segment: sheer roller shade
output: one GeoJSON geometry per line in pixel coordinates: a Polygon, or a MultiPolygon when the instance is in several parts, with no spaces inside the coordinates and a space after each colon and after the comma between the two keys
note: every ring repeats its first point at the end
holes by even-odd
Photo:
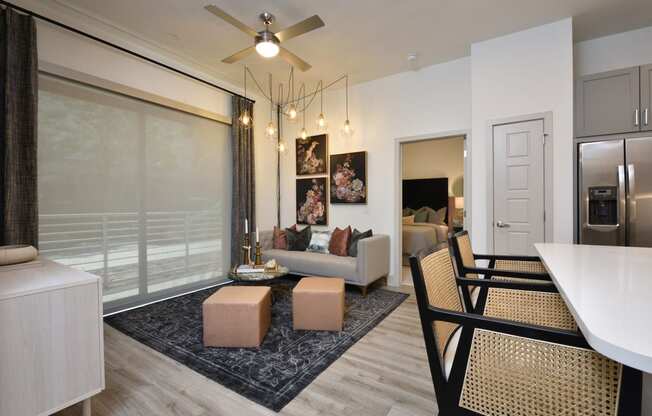
{"type": "Polygon", "coordinates": [[[40,249],[42,255],[58,262],[102,276],[104,291],[105,312],[142,303],[225,280],[229,265],[229,207],[231,180],[229,126],[207,119],[73,82],[41,74],[39,82],[38,144],[40,249]]]}

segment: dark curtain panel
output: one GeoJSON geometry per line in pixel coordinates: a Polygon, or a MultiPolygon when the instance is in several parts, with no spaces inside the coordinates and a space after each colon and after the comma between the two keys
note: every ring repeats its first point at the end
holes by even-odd
{"type": "Polygon", "coordinates": [[[29,244],[38,247],[37,162],[37,47],[36,28],[34,19],[30,16],[20,14],[9,8],[0,11],[0,133],[0,241],[0,245],[19,244],[29,244]]]}
{"type": "Polygon", "coordinates": [[[232,137],[233,171],[231,221],[231,265],[238,265],[241,261],[241,250],[244,234],[244,226],[245,218],[248,219],[250,233],[255,230],[255,187],[254,164],[254,148],[253,127],[244,127],[238,119],[245,110],[253,117],[253,104],[249,101],[235,95],[232,99],[233,114],[232,119],[232,137]]]}

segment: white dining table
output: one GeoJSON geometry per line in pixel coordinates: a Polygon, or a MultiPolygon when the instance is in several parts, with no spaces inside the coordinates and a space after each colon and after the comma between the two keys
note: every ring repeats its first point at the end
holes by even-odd
{"type": "Polygon", "coordinates": [[[566,303],[588,343],[598,352],[616,361],[648,373],[652,373],[652,248],[600,246],[547,243],[538,243],[535,247],[559,292],[566,303]]]}

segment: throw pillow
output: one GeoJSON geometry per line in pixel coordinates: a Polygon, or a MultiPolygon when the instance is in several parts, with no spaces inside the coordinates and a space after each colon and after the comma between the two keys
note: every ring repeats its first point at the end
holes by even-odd
{"type": "Polygon", "coordinates": [[[415,223],[415,216],[413,215],[405,217],[402,218],[402,224],[407,225],[411,225],[415,223]]]}
{"type": "Polygon", "coordinates": [[[306,251],[327,254],[329,253],[329,244],[331,236],[330,232],[326,231],[313,231],[312,234],[309,245],[306,251]]]}
{"type": "Polygon", "coordinates": [[[288,245],[288,250],[293,251],[305,251],[309,244],[311,237],[312,232],[310,226],[306,226],[303,230],[299,231],[295,229],[290,228],[286,228],[286,232],[288,245]]]}
{"type": "MultiPolygon", "coordinates": [[[[287,250],[288,248],[287,238],[287,234],[285,230],[274,226],[273,235],[273,248],[276,249],[287,250]]],[[[296,224],[289,228],[296,231],[297,227],[296,224]]]]}
{"type": "Polygon", "coordinates": [[[434,224],[445,225],[447,209],[446,207],[443,207],[435,211],[433,210],[432,209],[429,213],[428,218],[428,222],[434,224]]]}
{"type": "Polygon", "coordinates": [[[351,233],[351,227],[349,226],[343,230],[338,228],[337,228],[332,232],[331,237],[329,244],[329,253],[340,256],[348,256],[348,249],[351,233]]]}
{"type": "Polygon", "coordinates": [[[428,222],[428,207],[423,207],[416,211],[416,212],[414,216],[414,222],[417,223],[424,223],[428,222]]]}
{"type": "Polygon", "coordinates": [[[358,251],[358,242],[363,239],[368,238],[372,236],[372,230],[370,229],[364,232],[361,232],[355,228],[352,233],[348,252],[349,256],[353,257],[357,257],[358,251]]]}
{"type": "Polygon", "coordinates": [[[404,208],[402,211],[402,216],[404,217],[414,215],[415,211],[412,209],[408,207],[409,208],[404,208]]]}

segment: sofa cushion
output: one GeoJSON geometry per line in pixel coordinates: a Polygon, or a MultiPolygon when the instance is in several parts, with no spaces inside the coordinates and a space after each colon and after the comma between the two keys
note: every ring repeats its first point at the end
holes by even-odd
{"type": "Polygon", "coordinates": [[[328,250],[330,254],[341,256],[348,256],[348,249],[350,241],[351,233],[351,227],[349,226],[344,229],[340,229],[336,227],[334,231],[332,232],[328,250]]]}
{"type": "MultiPolygon", "coordinates": [[[[287,239],[287,234],[286,230],[278,227],[274,226],[273,233],[273,249],[282,249],[287,250],[288,246],[287,239]]],[[[294,230],[298,230],[296,224],[289,228],[294,230]]]]}
{"type": "Polygon", "coordinates": [[[305,251],[309,244],[311,237],[311,228],[312,227],[308,226],[300,231],[290,228],[286,228],[287,242],[288,244],[287,249],[291,251],[305,251]]]}
{"type": "Polygon", "coordinates": [[[313,231],[311,237],[309,245],[306,251],[315,252],[325,254],[329,254],[329,249],[330,235],[331,235],[329,231],[313,231]]]}
{"type": "Polygon", "coordinates": [[[351,239],[348,251],[348,255],[352,257],[357,257],[358,251],[358,241],[367,238],[372,237],[372,230],[370,229],[364,232],[361,232],[355,228],[351,236],[351,239]]]}
{"type": "Polygon", "coordinates": [[[276,259],[280,265],[288,267],[291,272],[310,275],[343,277],[348,281],[357,282],[357,268],[356,258],[310,252],[305,252],[278,250],[274,250],[263,251],[263,260],[276,259]]]}

